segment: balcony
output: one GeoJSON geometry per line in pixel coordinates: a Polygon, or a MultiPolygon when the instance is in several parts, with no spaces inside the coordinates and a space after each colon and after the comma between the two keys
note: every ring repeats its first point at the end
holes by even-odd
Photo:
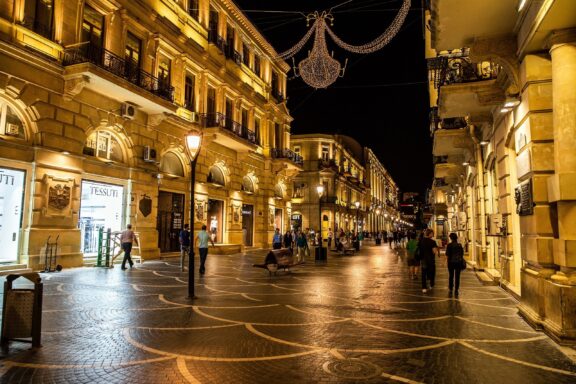
{"type": "Polygon", "coordinates": [[[492,107],[505,101],[504,91],[498,83],[497,79],[502,70],[499,65],[489,61],[473,62],[468,58],[468,49],[462,49],[428,60],[428,67],[430,78],[434,85],[439,90],[438,105],[438,116],[443,119],[465,116],[490,116],[492,107]]]}
{"type": "Polygon", "coordinates": [[[430,124],[430,129],[431,137],[437,130],[444,129],[458,129],[467,128],[468,122],[465,117],[461,117],[445,118],[443,119],[439,117],[438,112],[438,108],[434,107],[431,111],[429,116],[430,124]]]}
{"type": "Polygon", "coordinates": [[[234,49],[232,45],[228,44],[227,44],[224,51],[225,53],[225,57],[233,61],[238,65],[241,66],[241,65],[243,61],[243,57],[239,52],[234,49]]]}
{"type": "Polygon", "coordinates": [[[205,128],[204,132],[209,136],[212,135],[213,141],[220,144],[239,151],[246,151],[255,150],[258,143],[257,142],[256,134],[243,125],[220,113],[208,113],[200,115],[200,125],[205,128]]]}
{"type": "Polygon", "coordinates": [[[283,102],[285,99],[284,95],[278,90],[273,88],[271,92],[271,96],[279,103],[283,102]]]}
{"type": "Polygon", "coordinates": [[[319,170],[329,170],[331,169],[337,172],[338,172],[339,168],[337,163],[335,159],[319,159],[318,162],[318,166],[319,170]]]}
{"type": "Polygon", "coordinates": [[[270,153],[272,158],[276,160],[289,160],[288,165],[287,163],[288,168],[296,169],[301,170],[303,163],[303,158],[291,150],[286,148],[285,149],[277,148],[273,148],[270,153]]]}
{"type": "Polygon", "coordinates": [[[218,35],[217,31],[213,29],[210,29],[208,33],[208,42],[215,45],[220,51],[220,52],[225,54],[226,52],[226,43],[225,39],[218,35]]]}
{"type": "Polygon", "coordinates": [[[78,78],[84,76],[88,78],[85,87],[105,95],[110,95],[120,101],[131,101],[140,106],[143,111],[153,113],[174,112],[176,107],[173,103],[174,88],[166,81],[162,81],[141,69],[137,63],[131,62],[103,48],[90,43],[87,43],[65,49],[63,55],[63,64],[65,68],[65,79],[78,78]]]}

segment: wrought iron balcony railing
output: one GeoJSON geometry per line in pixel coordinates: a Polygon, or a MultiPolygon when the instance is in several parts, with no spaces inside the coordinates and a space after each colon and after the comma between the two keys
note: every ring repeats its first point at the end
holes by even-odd
{"type": "Polygon", "coordinates": [[[472,62],[468,55],[468,50],[464,49],[444,56],[439,56],[428,60],[428,67],[430,78],[433,82],[436,89],[442,86],[453,84],[475,82],[496,79],[501,71],[501,66],[491,61],[472,62]]]}
{"type": "Polygon", "coordinates": [[[438,108],[434,107],[430,112],[430,117],[429,115],[430,123],[430,132],[432,136],[437,130],[442,129],[450,130],[453,129],[460,129],[468,127],[468,120],[464,117],[458,117],[441,119],[438,114],[438,108]]]}
{"type": "Polygon", "coordinates": [[[271,95],[277,102],[281,102],[285,99],[283,94],[278,90],[276,89],[272,89],[271,94],[271,95]]]}
{"type": "Polygon", "coordinates": [[[215,29],[210,29],[208,32],[208,42],[214,44],[221,52],[225,54],[226,52],[226,43],[225,39],[220,36],[215,29]]]}
{"type": "Polygon", "coordinates": [[[322,169],[326,169],[331,168],[337,170],[338,170],[338,166],[336,160],[334,159],[319,159],[319,168],[322,169]]]}
{"type": "Polygon", "coordinates": [[[143,89],[168,101],[173,102],[173,98],[174,88],[167,81],[163,81],[155,77],[139,68],[138,63],[126,60],[115,54],[103,48],[91,43],[87,43],[81,45],[65,49],[64,53],[63,64],[65,66],[84,63],[91,63],[117,76],[122,78],[143,89]]]}
{"type": "Polygon", "coordinates": [[[290,160],[294,163],[300,165],[304,164],[303,163],[303,159],[302,157],[291,150],[286,148],[283,149],[279,148],[274,148],[271,150],[271,154],[272,158],[278,159],[281,158],[285,158],[290,160]]]}
{"type": "Polygon", "coordinates": [[[231,119],[220,113],[204,113],[200,117],[201,126],[206,128],[215,127],[219,127],[227,130],[231,132],[237,136],[250,142],[257,145],[257,138],[255,132],[251,131],[246,127],[239,123],[231,119]]]}

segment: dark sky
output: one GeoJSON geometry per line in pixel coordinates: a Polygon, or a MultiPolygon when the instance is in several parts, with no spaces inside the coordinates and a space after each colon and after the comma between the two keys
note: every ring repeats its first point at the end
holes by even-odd
{"type": "MultiPolygon", "coordinates": [[[[426,62],[424,58],[421,0],[412,0],[412,7],[400,32],[389,44],[379,51],[368,55],[353,54],[339,48],[328,37],[328,49],[334,51],[334,57],[342,63],[348,58],[345,76],[328,88],[316,90],[307,86],[299,77],[288,81],[288,106],[294,119],[291,133],[339,133],[351,136],[374,151],[402,190],[423,192],[432,179],[431,144],[428,125],[428,100],[426,62]]],[[[301,14],[285,12],[280,13],[258,12],[262,10],[310,12],[326,10],[346,0],[234,0],[279,52],[292,47],[307,31],[305,18],[301,14]]],[[[363,44],[372,40],[386,29],[402,4],[402,0],[354,0],[333,10],[335,19],[333,29],[340,38],[351,44],[363,44]]],[[[295,56],[296,63],[305,58],[311,46],[311,41],[295,56]]],[[[291,70],[289,78],[294,77],[291,70]]]]}

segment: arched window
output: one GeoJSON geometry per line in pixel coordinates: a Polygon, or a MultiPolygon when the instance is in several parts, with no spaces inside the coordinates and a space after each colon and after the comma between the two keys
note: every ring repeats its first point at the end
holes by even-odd
{"type": "Polygon", "coordinates": [[[255,187],[254,180],[249,176],[247,175],[243,177],[242,184],[242,191],[251,194],[255,193],[255,187]]]}
{"type": "Polygon", "coordinates": [[[93,132],[88,138],[84,150],[84,154],[118,162],[123,162],[124,160],[121,145],[114,135],[106,131],[101,130],[93,132]]]}
{"type": "Polygon", "coordinates": [[[160,164],[160,171],[166,174],[176,176],[183,177],[185,176],[184,172],[184,168],[182,163],[180,159],[175,153],[171,152],[167,152],[167,153],[163,155],[160,164]]]}
{"type": "Polygon", "coordinates": [[[215,165],[210,168],[207,178],[207,182],[210,183],[221,186],[225,186],[226,185],[226,181],[225,176],[223,170],[219,167],[215,165]]]}
{"type": "Polygon", "coordinates": [[[12,137],[20,139],[26,139],[24,125],[22,121],[13,108],[0,98],[0,135],[12,137]]]}
{"type": "Polygon", "coordinates": [[[274,194],[275,198],[279,199],[283,199],[285,194],[283,186],[279,183],[275,185],[274,190],[274,194]]]}

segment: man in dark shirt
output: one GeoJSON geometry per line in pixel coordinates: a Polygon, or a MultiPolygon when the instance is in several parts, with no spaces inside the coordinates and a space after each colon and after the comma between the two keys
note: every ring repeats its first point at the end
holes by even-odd
{"type": "Polygon", "coordinates": [[[191,234],[189,228],[189,224],[184,224],[184,229],[180,232],[179,236],[179,240],[181,248],[181,256],[180,263],[181,271],[184,271],[184,265],[186,258],[190,251],[190,240],[191,242],[190,236],[191,234]]]}
{"type": "Polygon", "coordinates": [[[433,240],[434,232],[430,229],[426,229],[424,233],[424,238],[420,242],[418,246],[419,248],[419,254],[421,262],[422,280],[422,292],[425,293],[434,287],[435,277],[435,259],[439,254],[439,250],[436,241],[433,240]],[[430,284],[427,284],[428,280],[430,284]]]}

